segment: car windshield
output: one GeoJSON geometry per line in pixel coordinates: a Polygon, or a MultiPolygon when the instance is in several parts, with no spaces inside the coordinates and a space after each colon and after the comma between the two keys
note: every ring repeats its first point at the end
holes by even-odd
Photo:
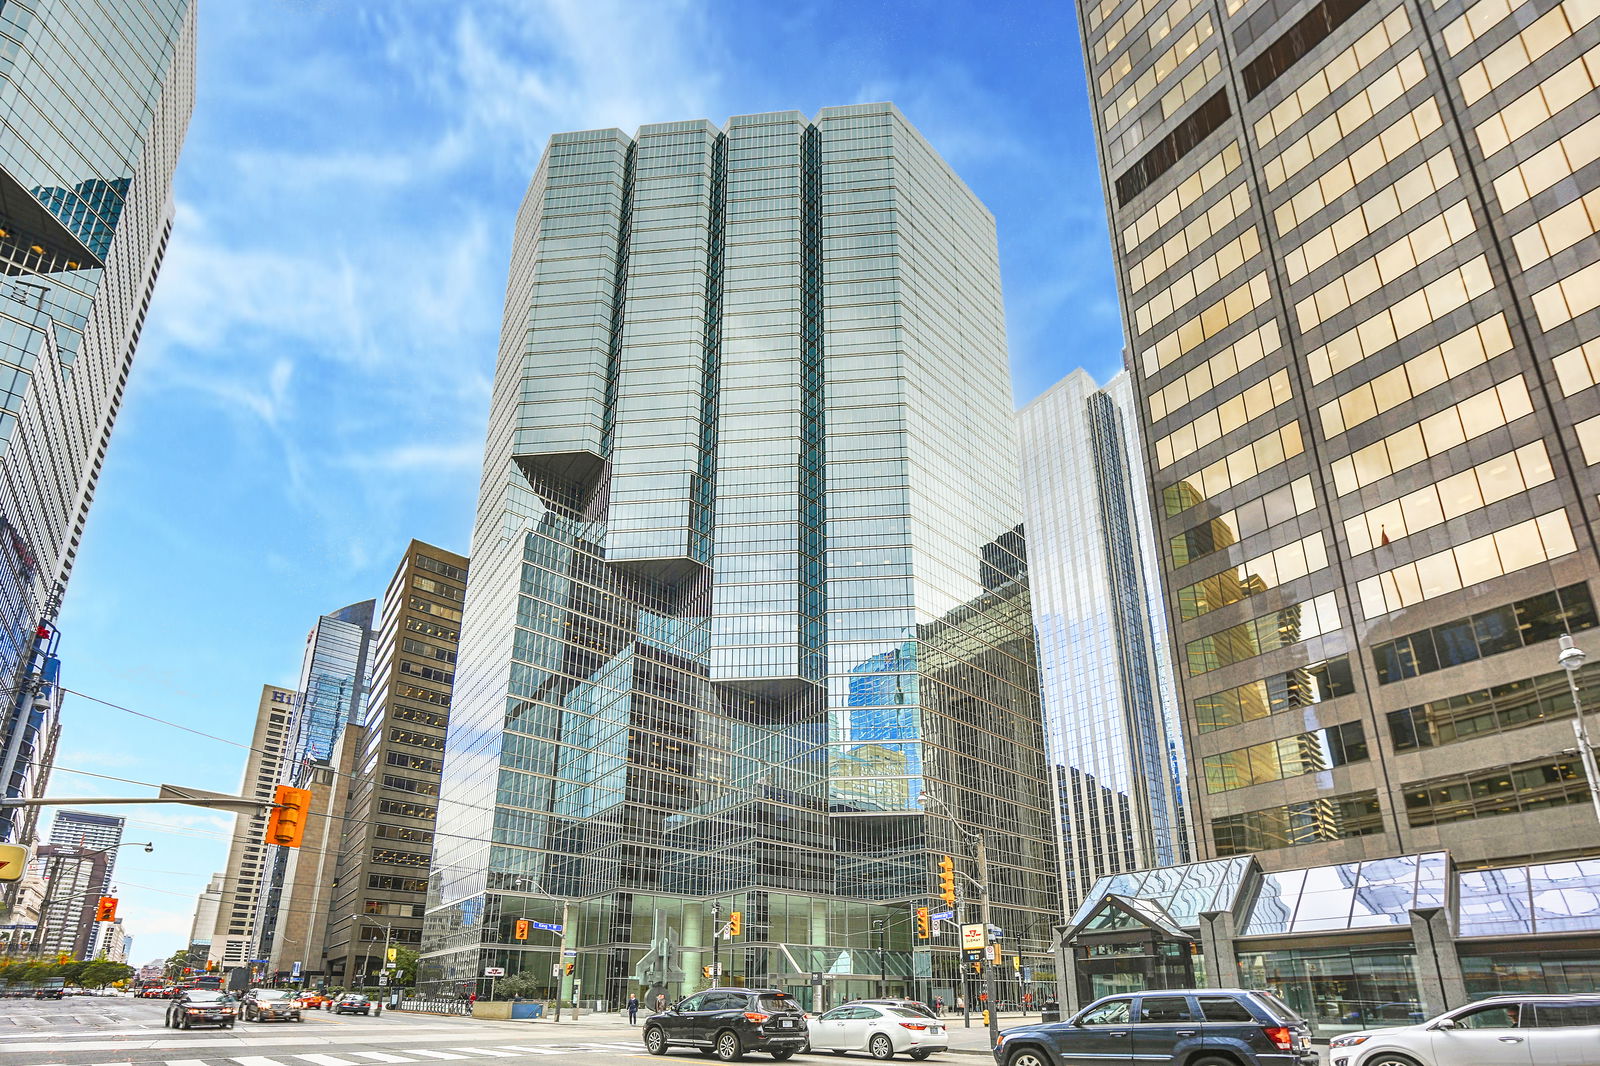
{"type": "Polygon", "coordinates": [[[216,991],[204,990],[202,991],[191,991],[186,994],[189,1002],[210,1004],[215,1003],[231,1003],[232,999],[229,995],[216,991]]]}
{"type": "Polygon", "coordinates": [[[270,990],[263,989],[256,990],[254,994],[258,1001],[269,1001],[286,999],[290,996],[288,992],[280,990],[270,990]]]}
{"type": "Polygon", "coordinates": [[[770,1012],[799,1012],[800,1008],[796,1000],[792,997],[785,994],[764,994],[758,997],[758,1008],[770,1012]]]}
{"type": "Polygon", "coordinates": [[[927,1016],[917,1011],[903,1007],[890,1007],[886,1009],[886,1013],[893,1017],[899,1017],[921,1019],[925,1019],[927,1016]]]}
{"type": "Polygon", "coordinates": [[[365,999],[364,995],[357,993],[347,993],[342,998],[343,1001],[350,1002],[359,1002],[365,999]]]}

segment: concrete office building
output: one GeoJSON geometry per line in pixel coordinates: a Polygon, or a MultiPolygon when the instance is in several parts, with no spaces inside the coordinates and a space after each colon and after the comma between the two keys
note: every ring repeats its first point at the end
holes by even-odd
{"type": "MultiPolygon", "coordinates": [[[[1578,0],[1227,0],[1080,0],[1081,21],[1117,269],[1175,641],[1198,851],[1209,862],[1246,856],[1265,878],[1307,870],[1288,919],[1252,927],[1244,902],[1223,892],[1205,978],[1231,984],[1268,970],[1315,971],[1352,990],[1373,952],[1393,957],[1408,995],[1433,1010],[1468,993],[1456,959],[1492,958],[1474,991],[1562,984],[1555,957],[1594,971],[1600,832],[1573,745],[1573,703],[1555,659],[1561,634],[1599,652],[1594,588],[1600,418],[1599,94],[1595,93],[1600,6],[1578,0]],[[1353,944],[1364,912],[1382,914],[1390,944],[1353,944]],[[1504,907],[1499,939],[1486,944],[1474,915],[1504,907]],[[1371,884],[1405,883],[1373,906],[1371,884]]],[[[1290,1002],[1330,1027],[1358,1011],[1296,979],[1290,1002]]],[[[1091,955],[1077,945],[1104,988],[1148,977],[1091,955]]],[[[1072,923],[1113,931],[1126,915],[1115,907],[1072,923]]]]}
{"type": "MultiPolygon", "coordinates": [[[[0,796],[36,795],[46,776],[33,764],[48,756],[56,711],[51,693],[40,707],[33,698],[33,682],[56,676],[56,640],[39,626],[54,622],[82,537],[172,224],[172,179],[194,98],[195,11],[189,0],[41,0],[0,8],[5,61],[0,72],[0,217],[0,419],[0,796]]],[[[0,842],[31,841],[32,818],[0,807],[0,842]]]]}
{"type": "Polygon", "coordinates": [[[460,632],[459,616],[467,579],[467,558],[415,539],[408,546],[386,590],[372,653],[372,680],[356,774],[347,783],[348,794],[335,889],[330,895],[325,951],[332,981],[348,986],[373,985],[382,966],[385,942],[415,950],[420,943],[446,734],[460,632]]]}
{"type": "Polygon", "coordinates": [[[113,881],[118,846],[121,842],[126,818],[78,810],[58,809],[54,814],[48,839],[50,844],[87,850],[100,850],[104,852],[104,880],[100,891],[108,893],[113,881]]]}
{"type": "Polygon", "coordinates": [[[44,844],[35,849],[35,860],[45,885],[32,949],[41,955],[68,954],[77,959],[92,959],[98,940],[97,905],[107,883],[108,852],[83,848],[73,845],[44,844]]]}
{"type": "Polygon", "coordinates": [[[725,976],[777,983],[819,1001],[886,987],[953,999],[960,966],[948,924],[931,945],[914,939],[910,908],[932,901],[940,854],[973,869],[944,807],[987,836],[997,921],[1031,968],[1046,947],[1059,899],[1021,536],[1022,511],[993,218],[891,104],[735,117],[555,136],[533,178],[516,229],[448,738],[422,965],[425,987],[470,990],[488,964],[549,976],[562,944],[545,929],[517,941],[517,918],[560,924],[564,903],[583,996],[619,1002],[645,985],[675,994],[698,982],[720,920],[739,910],[744,930],[720,951],[725,976]]]}
{"type": "MultiPolygon", "coordinates": [[[[207,928],[197,923],[192,940],[207,939],[210,943],[210,958],[227,967],[242,966],[255,958],[259,932],[256,920],[269,861],[265,832],[269,814],[263,811],[237,813],[213,925],[207,928]]],[[[263,685],[259,699],[256,719],[239,794],[265,802],[272,802],[277,784],[282,780],[292,714],[296,703],[296,692],[285,686],[263,685]]]]}
{"type": "Polygon", "coordinates": [[[1079,369],[1018,412],[1028,552],[1046,738],[1059,812],[1063,893],[1070,911],[1105,874],[1189,861],[1193,849],[1185,807],[1186,775],[1170,644],[1138,432],[1139,418],[1128,374],[1120,372],[1103,389],[1079,369]]]}

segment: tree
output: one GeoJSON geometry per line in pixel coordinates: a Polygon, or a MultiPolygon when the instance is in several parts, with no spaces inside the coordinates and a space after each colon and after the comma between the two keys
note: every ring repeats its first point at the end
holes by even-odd
{"type": "Polygon", "coordinates": [[[125,964],[113,962],[102,957],[87,964],[77,980],[84,987],[103,988],[107,985],[120,981],[125,980],[133,974],[133,968],[125,964]]]}
{"type": "Polygon", "coordinates": [[[495,981],[494,990],[496,998],[507,999],[515,997],[532,998],[547,990],[549,979],[540,977],[534,970],[524,970],[518,973],[495,981]]]}
{"type": "Polygon", "coordinates": [[[395,969],[391,971],[391,983],[396,986],[408,986],[414,984],[416,979],[419,955],[417,951],[401,946],[395,946],[395,969]]]}
{"type": "Polygon", "coordinates": [[[189,955],[187,950],[180,950],[169,957],[164,966],[165,977],[170,981],[175,981],[183,977],[183,971],[189,964],[189,955]]]}

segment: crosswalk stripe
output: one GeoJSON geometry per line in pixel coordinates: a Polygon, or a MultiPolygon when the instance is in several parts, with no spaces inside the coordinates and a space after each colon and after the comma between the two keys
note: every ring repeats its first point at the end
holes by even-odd
{"type": "Polygon", "coordinates": [[[240,1066],[286,1066],[277,1060],[268,1057],[252,1056],[245,1057],[235,1057],[230,1060],[240,1066]]]}
{"type": "Polygon", "coordinates": [[[467,1048],[460,1047],[452,1049],[454,1050],[465,1052],[470,1055],[494,1057],[517,1057],[517,1053],[509,1051],[497,1050],[490,1048],[467,1048]]]}
{"type": "Polygon", "coordinates": [[[131,1061],[124,1061],[120,1062],[108,1062],[88,1064],[88,1066],[132,1066],[131,1061]]]}
{"type": "Polygon", "coordinates": [[[367,1059],[371,1061],[385,1063],[407,1063],[417,1061],[408,1057],[394,1055],[382,1052],[362,1051],[348,1051],[347,1054],[367,1059]]]}
{"type": "Polygon", "coordinates": [[[209,1066],[204,1060],[198,1059],[181,1059],[177,1060],[166,1060],[165,1066],[209,1066]]]}
{"type": "Polygon", "coordinates": [[[318,1054],[296,1054],[296,1058],[312,1063],[316,1066],[353,1066],[350,1060],[330,1055],[318,1054]]]}
{"type": "MultiPolygon", "coordinates": [[[[502,1047],[513,1049],[522,1054],[541,1055],[558,1055],[563,1053],[563,1050],[548,1047],[503,1045],[502,1047]]],[[[479,1053],[483,1053],[481,1049],[478,1049],[479,1053]]]]}
{"type": "Polygon", "coordinates": [[[409,1049],[410,1053],[438,1059],[461,1059],[467,1056],[458,1054],[430,1049],[416,1048],[409,1049]]]}

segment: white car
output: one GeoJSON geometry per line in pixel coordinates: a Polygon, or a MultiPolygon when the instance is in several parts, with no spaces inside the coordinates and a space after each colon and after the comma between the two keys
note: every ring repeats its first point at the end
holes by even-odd
{"type": "Polygon", "coordinates": [[[1367,1030],[1340,1035],[1330,1040],[1330,1066],[1582,1066],[1600,1063],[1600,995],[1551,995],[1494,996],[1450,1011],[1417,1025],[1367,1030]]]}
{"type": "Polygon", "coordinates": [[[808,1019],[809,1043],[812,1051],[830,1051],[837,1055],[852,1051],[867,1052],[877,1059],[887,1059],[904,1052],[914,1059],[926,1059],[935,1052],[947,1050],[949,1046],[948,1034],[943,1022],[911,1009],[895,1006],[853,1002],[808,1019]]]}

